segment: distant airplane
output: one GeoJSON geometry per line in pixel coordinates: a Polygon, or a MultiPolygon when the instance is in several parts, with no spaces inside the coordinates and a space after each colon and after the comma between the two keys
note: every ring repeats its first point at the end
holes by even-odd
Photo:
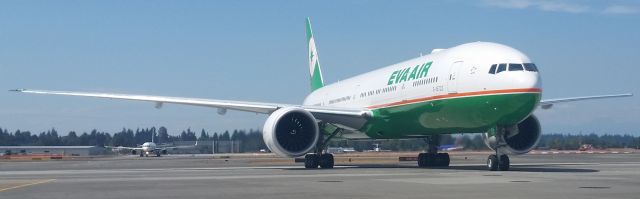
{"type": "Polygon", "coordinates": [[[144,156],[148,157],[150,155],[155,154],[155,156],[160,157],[162,153],[163,154],[168,154],[167,150],[174,149],[178,149],[193,148],[197,146],[198,142],[196,140],[195,145],[189,146],[158,146],[154,141],[154,139],[155,135],[152,135],[152,139],[151,142],[146,142],[141,145],[137,147],[124,147],[120,146],[116,147],[111,147],[107,146],[107,148],[109,148],[117,150],[131,150],[132,155],[139,154],[140,157],[144,157],[144,156]]]}
{"type": "MultiPolygon", "coordinates": [[[[327,85],[323,79],[310,21],[307,17],[306,26],[310,83],[311,91],[302,104],[289,104],[142,95],[84,92],[74,92],[19,89],[13,91],[28,93],[79,96],[154,102],[158,109],[165,103],[169,103],[217,108],[220,115],[230,110],[269,114],[263,129],[263,139],[270,151],[285,157],[296,157],[305,155],[305,168],[332,168],[334,164],[333,155],[323,152],[331,138],[356,139],[394,139],[427,138],[428,151],[418,155],[418,167],[448,166],[450,162],[448,153],[438,153],[439,140],[437,135],[463,133],[482,133],[486,144],[496,152],[487,158],[488,170],[508,170],[510,163],[507,154],[525,154],[536,146],[542,134],[539,120],[531,113],[538,107],[548,109],[558,103],[592,99],[633,96],[630,94],[605,95],[541,100],[542,92],[539,69],[527,55],[509,46],[487,42],[476,42],[464,44],[447,49],[435,49],[429,54],[378,69],[327,85]]],[[[269,79],[279,78],[264,76],[269,79]]]]}
{"type": "Polygon", "coordinates": [[[443,151],[454,151],[463,150],[464,148],[464,146],[460,145],[450,144],[452,145],[440,145],[438,148],[438,150],[443,151]]]}
{"type": "Polygon", "coordinates": [[[464,148],[463,141],[462,143],[462,138],[463,137],[460,136],[456,137],[454,142],[453,144],[449,144],[443,145],[438,146],[438,150],[441,151],[454,151],[463,150],[464,148]]]}
{"type": "Polygon", "coordinates": [[[366,150],[366,152],[389,152],[392,150],[385,150],[380,148],[379,144],[374,144],[375,147],[371,150],[366,150]]]}
{"type": "Polygon", "coordinates": [[[330,153],[349,153],[356,152],[356,150],[352,147],[328,147],[325,152],[330,153]]]}

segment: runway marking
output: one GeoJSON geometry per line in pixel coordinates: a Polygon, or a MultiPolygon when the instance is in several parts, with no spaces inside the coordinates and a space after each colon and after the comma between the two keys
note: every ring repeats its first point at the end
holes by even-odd
{"type": "Polygon", "coordinates": [[[42,180],[30,183],[18,185],[16,186],[5,188],[0,189],[0,192],[7,191],[7,190],[11,190],[24,187],[31,186],[35,185],[40,184],[51,182],[57,180],[55,179],[45,179],[47,180],[42,180]]]}
{"type": "MultiPolygon", "coordinates": [[[[513,163],[509,165],[516,166],[550,166],[557,165],[561,166],[563,165],[567,166],[576,165],[602,165],[607,163],[513,163]]],[[[452,164],[449,166],[486,166],[486,164],[482,164],[475,163],[471,164],[452,164]]],[[[629,162],[637,164],[639,162],[629,162]]]]}
{"type": "Polygon", "coordinates": [[[61,179],[60,182],[65,183],[107,182],[143,182],[166,181],[182,181],[205,180],[233,180],[256,179],[286,179],[297,178],[295,179],[309,178],[315,180],[330,178],[359,177],[386,177],[384,178],[403,176],[416,176],[416,173],[375,173],[369,174],[365,173],[345,174],[344,173],[338,174],[332,174],[323,173],[319,174],[289,174],[267,175],[238,175],[216,176],[176,176],[154,177],[140,177],[132,178],[128,177],[106,178],[88,178],[66,179],[61,179]]]}
{"type": "MultiPolygon", "coordinates": [[[[200,168],[194,167],[168,168],[144,169],[102,169],[80,170],[56,170],[36,171],[32,170],[26,171],[0,171],[0,178],[30,175],[28,176],[37,175],[66,175],[79,177],[89,174],[93,175],[98,174],[126,174],[143,172],[148,173],[168,171],[177,172],[211,171],[222,171],[245,170],[270,169],[303,169],[304,167],[300,165],[294,165],[290,166],[265,166],[243,167],[204,167],[200,168]]],[[[639,165],[640,161],[635,162],[583,162],[561,163],[544,162],[520,163],[510,164],[513,166],[554,166],[589,165],[615,165],[630,164],[639,165]]],[[[451,166],[483,166],[486,164],[476,163],[470,163],[466,164],[451,164],[451,166]]],[[[359,165],[338,165],[334,168],[350,168],[357,169],[362,167],[359,165]]],[[[412,164],[397,164],[400,165],[414,165],[412,164]]]]}
{"type": "Polygon", "coordinates": [[[531,155],[538,155],[557,154],[630,154],[635,152],[626,151],[624,152],[617,151],[533,151],[526,154],[531,155]]]}

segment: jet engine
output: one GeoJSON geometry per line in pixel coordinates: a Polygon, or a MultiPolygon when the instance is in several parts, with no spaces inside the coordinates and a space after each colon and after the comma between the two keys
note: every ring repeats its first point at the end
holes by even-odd
{"type": "Polygon", "coordinates": [[[318,124],[316,120],[311,113],[303,109],[292,107],[286,107],[274,111],[268,118],[265,123],[263,130],[263,139],[268,148],[273,152],[281,156],[288,157],[296,157],[301,156],[312,150],[318,141],[320,134],[318,124]]]}
{"type": "Polygon", "coordinates": [[[137,153],[137,151],[135,150],[131,150],[131,154],[134,155],[138,154],[137,153]]]}
{"type": "Polygon", "coordinates": [[[541,127],[539,121],[535,116],[531,115],[521,122],[516,125],[510,126],[500,126],[490,129],[487,133],[483,133],[482,136],[487,146],[495,151],[498,140],[505,144],[504,149],[508,153],[517,155],[527,153],[536,147],[541,137],[541,127]],[[501,133],[502,137],[496,137],[501,133]]]}

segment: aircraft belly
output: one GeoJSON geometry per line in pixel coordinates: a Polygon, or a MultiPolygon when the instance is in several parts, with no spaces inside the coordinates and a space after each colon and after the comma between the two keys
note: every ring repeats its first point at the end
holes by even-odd
{"type": "Polygon", "coordinates": [[[402,138],[426,136],[436,134],[471,133],[483,132],[487,129],[496,125],[508,125],[517,124],[531,114],[539,102],[540,98],[540,92],[532,92],[530,93],[517,93],[475,96],[433,100],[395,106],[380,108],[373,110],[373,117],[359,130],[374,138],[386,139],[389,138],[402,138]]]}

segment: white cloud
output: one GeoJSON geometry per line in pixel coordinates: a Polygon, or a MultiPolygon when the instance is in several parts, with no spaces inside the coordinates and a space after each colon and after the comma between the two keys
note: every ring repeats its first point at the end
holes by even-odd
{"type": "Polygon", "coordinates": [[[523,9],[531,6],[532,5],[531,1],[527,0],[487,0],[484,2],[488,5],[502,8],[519,9],[523,9]]]}
{"type": "Polygon", "coordinates": [[[635,14],[640,13],[640,8],[636,7],[619,5],[610,5],[601,12],[604,14],[635,14]]]}
{"type": "Polygon", "coordinates": [[[496,7],[511,9],[522,9],[531,8],[540,10],[545,11],[555,12],[574,13],[584,13],[589,11],[590,7],[586,5],[571,3],[564,2],[555,0],[536,1],[532,0],[484,0],[485,4],[496,7]]]}

